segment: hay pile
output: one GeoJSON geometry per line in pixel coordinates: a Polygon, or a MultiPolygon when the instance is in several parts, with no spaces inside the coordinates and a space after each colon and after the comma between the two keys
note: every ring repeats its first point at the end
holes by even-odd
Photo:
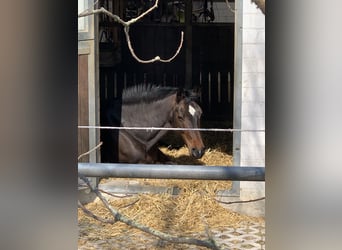
{"type": "MultiPolygon", "coordinates": [[[[213,187],[209,182],[204,183],[185,181],[180,195],[174,196],[167,194],[142,194],[132,197],[120,199],[111,199],[110,204],[125,215],[143,224],[165,232],[185,235],[189,235],[193,233],[197,233],[204,232],[206,227],[212,228],[238,227],[241,222],[252,221],[257,221],[258,219],[245,216],[229,211],[218,204],[214,199],[215,195],[212,191],[216,189],[215,186],[221,186],[214,183],[213,187]]],[[[124,233],[129,229],[124,223],[117,223],[114,225],[106,225],[102,227],[102,230],[110,232],[111,235],[124,233]]],[[[104,206],[99,202],[94,202],[86,206],[88,209],[105,218],[110,218],[110,215],[104,206]]],[[[80,224],[85,219],[83,213],[79,210],[79,218],[80,224]]],[[[86,220],[93,223],[98,223],[88,217],[86,220]]]]}
{"type": "Polygon", "coordinates": [[[208,148],[202,158],[197,160],[189,156],[188,148],[187,148],[183,146],[184,147],[182,147],[178,149],[170,149],[166,147],[161,147],[160,149],[162,152],[170,157],[172,161],[178,163],[176,164],[191,165],[197,165],[218,166],[231,166],[233,162],[233,160],[232,156],[224,152],[220,149],[214,149],[208,148]]]}
{"type": "MultiPolygon", "coordinates": [[[[254,218],[242,215],[228,210],[222,207],[215,199],[217,190],[225,190],[231,187],[231,181],[208,181],[186,180],[163,180],[141,179],[139,182],[146,185],[153,185],[171,187],[178,187],[181,191],[179,195],[175,196],[168,194],[141,194],[136,196],[125,198],[111,199],[110,204],[128,217],[134,219],[143,224],[168,233],[185,236],[195,233],[203,233],[207,227],[211,229],[234,227],[238,227],[241,223],[252,222],[262,222],[263,218],[254,218]]],[[[203,157],[199,160],[195,160],[188,156],[188,149],[184,147],[177,149],[170,149],[162,146],[161,150],[179,164],[198,164],[212,166],[212,165],[225,166],[232,165],[232,156],[219,149],[209,149],[203,157]]],[[[128,227],[122,223],[116,223],[113,225],[104,225],[87,216],[79,209],[78,213],[79,223],[81,234],[91,234],[102,239],[107,238],[129,233],[131,235],[139,232],[128,227]]],[[[96,214],[108,219],[112,217],[99,200],[85,206],[96,214]]],[[[102,183],[109,180],[101,180],[102,183]]]]}

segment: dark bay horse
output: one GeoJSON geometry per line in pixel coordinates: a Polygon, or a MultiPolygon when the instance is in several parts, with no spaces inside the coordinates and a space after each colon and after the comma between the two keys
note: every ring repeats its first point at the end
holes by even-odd
{"type": "MultiPolygon", "coordinates": [[[[121,98],[108,102],[103,111],[101,124],[105,126],[128,127],[149,127],[172,128],[199,128],[202,111],[200,107],[189,94],[190,92],[180,90],[176,88],[155,86],[146,84],[132,87],[123,91],[121,98]]],[[[168,132],[165,130],[134,130],[129,129],[115,130],[108,130],[106,129],[101,131],[103,143],[103,147],[102,162],[141,163],[164,163],[169,161],[169,158],[162,153],[157,146],[157,142],[168,132]]],[[[202,157],[204,153],[204,145],[199,131],[186,131],[179,131],[188,148],[190,155],[198,159],[202,157]]]]}

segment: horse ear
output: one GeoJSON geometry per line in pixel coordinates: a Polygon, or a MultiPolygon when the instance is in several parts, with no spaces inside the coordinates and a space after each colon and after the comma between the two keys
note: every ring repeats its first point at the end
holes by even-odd
{"type": "Polygon", "coordinates": [[[201,96],[201,86],[196,86],[196,87],[192,89],[192,96],[197,99],[199,99],[201,96]]]}
{"type": "Polygon", "coordinates": [[[189,98],[190,100],[197,101],[200,99],[201,95],[201,88],[202,87],[198,86],[192,89],[187,89],[179,88],[177,94],[177,102],[185,98],[189,98]]]}
{"type": "Polygon", "coordinates": [[[187,93],[186,96],[190,99],[194,101],[198,101],[200,99],[201,95],[201,88],[198,86],[190,90],[187,90],[186,93],[187,93]]]}

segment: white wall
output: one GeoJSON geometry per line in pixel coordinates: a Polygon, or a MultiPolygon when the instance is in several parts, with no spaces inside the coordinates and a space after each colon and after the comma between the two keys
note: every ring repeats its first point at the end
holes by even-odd
{"type": "MultiPolygon", "coordinates": [[[[265,130],[265,17],[259,9],[250,1],[243,1],[242,22],[242,90],[241,113],[241,130],[246,129],[265,130]]],[[[240,163],[241,166],[265,166],[265,132],[241,132],[240,163]]],[[[258,198],[265,195],[265,186],[264,182],[240,182],[240,199],[247,199],[258,198]]]]}

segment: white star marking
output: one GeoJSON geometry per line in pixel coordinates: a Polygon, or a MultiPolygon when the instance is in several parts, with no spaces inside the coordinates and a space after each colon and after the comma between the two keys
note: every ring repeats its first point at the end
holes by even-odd
{"type": "Polygon", "coordinates": [[[193,106],[189,105],[189,113],[193,116],[194,116],[196,111],[195,110],[193,106]]]}

